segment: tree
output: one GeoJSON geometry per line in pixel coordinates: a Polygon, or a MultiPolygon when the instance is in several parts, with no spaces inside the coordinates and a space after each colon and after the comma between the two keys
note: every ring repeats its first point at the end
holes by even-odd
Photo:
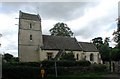
{"type": "Polygon", "coordinates": [[[7,53],[3,55],[3,60],[7,62],[19,62],[19,61],[18,57],[14,57],[14,56],[8,53],[7,53]]]}
{"type": "Polygon", "coordinates": [[[109,61],[110,59],[110,47],[106,45],[101,45],[101,47],[99,49],[100,55],[101,53],[101,59],[103,60],[103,64],[105,61],[109,61]]]}
{"type": "Polygon", "coordinates": [[[73,36],[73,33],[69,27],[67,27],[67,24],[58,22],[58,23],[55,24],[54,27],[49,30],[51,34],[51,35],[56,36],[68,36],[69,37],[73,36]]]}
{"type": "Polygon", "coordinates": [[[106,37],[104,41],[104,45],[107,45],[109,48],[110,37],[106,37]]]}
{"type": "Polygon", "coordinates": [[[110,42],[109,37],[106,37],[104,41],[103,41],[102,37],[98,37],[93,39],[92,40],[94,44],[95,44],[99,51],[101,55],[101,60],[102,58],[104,64],[105,61],[109,61],[110,60],[110,56],[108,55],[110,55],[110,51],[109,42],[109,40],[110,42]]]}
{"type": "Polygon", "coordinates": [[[3,59],[7,61],[7,62],[11,62],[13,58],[13,55],[12,55],[8,53],[6,53],[5,55],[4,53],[3,59]]]}
{"type": "Polygon", "coordinates": [[[102,44],[103,44],[103,40],[102,37],[99,37],[92,39],[94,45],[95,44],[98,49],[99,49],[102,44]]]}
{"type": "Polygon", "coordinates": [[[118,21],[117,29],[118,30],[114,31],[113,36],[114,34],[114,40],[117,44],[117,46],[116,47],[120,49],[120,18],[119,16],[118,21]]]}
{"type": "Polygon", "coordinates": [[[114,61],[119,61],[120,59],[120,50],[117,48],[115,48],[111,50],[111,59],[114,61]]]}
{"type": "Polygon", "coordinates": [[[73,52],[68,52],[70,53],[66,53],[61,56],[60,60],[61,60],[74,61],[75,60],[73,52]]]}

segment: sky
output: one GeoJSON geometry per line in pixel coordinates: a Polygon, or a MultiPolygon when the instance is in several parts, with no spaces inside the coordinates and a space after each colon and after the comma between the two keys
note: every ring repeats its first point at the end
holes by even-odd
{"type": "Polygon", "coordinates": [[[71,2],[68,1],[64,2],[54,2],[56,1],[50,2],[29,2],[31,1],[23,2],[25,1],[19,2],[0,2],[0,20],[1,18],[0,25],[0,32],[2,35],[2,37],[0,39],[1,46],[0,49],[0,53],[4,54],[5,53],[9,53],[17,57],[18,55],[18,24],[19,12],[20,10],[23,12],[35,14],[39,14],[41,17],[42,31],[44,35],[50,35],[49,28],[50,30],[53,26],[54,25],[59,22],[63,22],[67,24],[74,34],[74,38],[75,36],[78,41],[86,42],[90,42],[93,38],[100,37],[102,37],[104,41],[105,36],[106,37],[110,37],[110,46],[114,47],[115,45],[114,41],[113,40],[113,33],[117,28],[117,24],[116,20],[118,17],[118,4],[119,0],[103,0],[85,1],[79,1],[75,2],[70,0],[71,2]]]}

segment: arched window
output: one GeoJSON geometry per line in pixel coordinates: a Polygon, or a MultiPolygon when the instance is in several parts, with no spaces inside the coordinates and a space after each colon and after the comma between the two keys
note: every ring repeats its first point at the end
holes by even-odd
{"type": "Polygon", "coordinates": [[[90,54],[90,61],[94,61],[94,55],[92,54],[90,54]]]}

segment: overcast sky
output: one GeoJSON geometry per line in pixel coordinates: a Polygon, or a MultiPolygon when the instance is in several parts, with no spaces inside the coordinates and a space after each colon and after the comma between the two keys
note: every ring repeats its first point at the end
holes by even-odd
{"type": "Polygon", "coordinates": [[[117,27],[117,24],[115,20],[117,19],[118,15],[118,0],[97,0],[93,2],[89,1],[88,3],[87,1],[77,2],[1,2],[0,5],[0,20],[1,18],[0,25],[0,33],[2,33],[2,37],[0,39],[0,43],[2,44],[0,48],[0,52],[2,53],[4,52],[13,54],[14,56],[18,56],[18,25],[14,25],[17,24],[18,24],[18,19],[14,19],[17,18],[19,18],[19,10],[25,12],[37,14],[39,13],[41,17],[42,21],[42,30],[43,34],[50,35],[49,30],[49,29],[53,27],[53,25],[57,23],[58,22],[63,22],[67,24],[73,32],[78,41],[89,42],[94,38],[97,37],[103,37],[103,39],[106,37],[110,37],[111,41],[110,46],[114,46],[113,38],[112,34],[117,27]]]}

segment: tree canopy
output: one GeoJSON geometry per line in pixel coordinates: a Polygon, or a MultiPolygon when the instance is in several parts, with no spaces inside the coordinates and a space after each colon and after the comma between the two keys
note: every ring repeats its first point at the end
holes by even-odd
{"type": "Polygon", "coordinates": [[[95,44],[98,49],[99,49],[102,44],[103,44],[103,40],[102,37],[97,37],[93,39],[92,40],[93,44],[95,44]]]}
{"type": "Polygon", "coordinates": [[[120,50],[116,48],[113,48],[111,51],[111,59],[115,61],[119,61],[120,59],[120,50]]]}
{"type": "Polygon", "coordinates": [[[113,33],[114,37],[114,41],[117,43],[116,47],[120,49],[120,16],[118,20],[117,30],[113,33]]]}
{"type": "Polygon", "coordinates": [[[110,53],[109,41],[109,37],[106,37],[104,41],[103,41],[102,37],[98,37],[93,39],[92,40],[94,44],[95,44],[99,51],[101,55],[101,60],[102,58],[103,62],[105,61],[109,61],[110,59],[110,55],[109,57],[110,53]]]}
{"type": "Polygon", "coordinates": [[[68,24],[58,22],[58,23],[55,24],[54,27],[49,30],[51,34],[51,35],[56,36],[66,36],[70,37],[73,36],[73,32],[71,30],[67,25],[68,24]]]}
{"type": "Polygon", "coordinates": [[[18,57],[15,57],[11,54],[7,53],[3,55],[3,63],[4,61],[7,62],[19,62],[19,61],[18,57]]]}
{"type": "Polygon", "coordinates": [[[7,62],[11,61],[11,60],[13,57],[14,56],[8,53],[6,53],[5,55],[4,53],[4,58],[7,62]]]}

